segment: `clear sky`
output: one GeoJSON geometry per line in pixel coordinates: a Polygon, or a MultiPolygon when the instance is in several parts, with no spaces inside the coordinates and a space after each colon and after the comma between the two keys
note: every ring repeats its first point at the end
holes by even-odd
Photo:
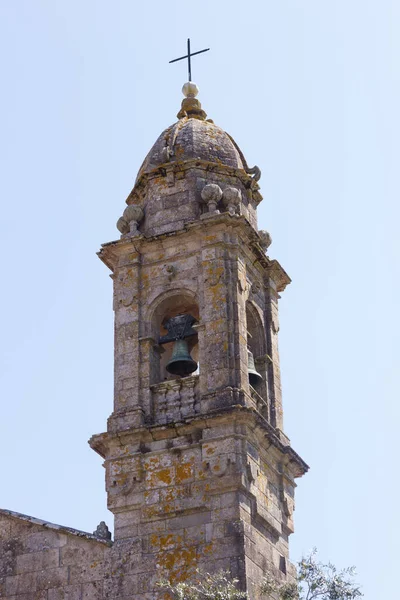
{"type": "Polygon", "coordinates": [[[282,297],[280,342],[286,430],[294,447],[311,466],[309,474],[297,483],[296,531],[291,540],[292,560],[315,545],[323,558],[344,566],[355,563],[366,600],[398,600],[399,524],[398,512],[399,344],[399,270],[400,4],[398,0],[204,0],[200,2],[112,0],[0,0],[0,61],[1,65],[0,128],[2,293],[1,298],[1,458],[0,506],[92,532],[102,518],[112,526],[111,514],[107,512],[102,461],[85,442],[94,433],[104,431],[112,406],[113,340],[112,288],[107,269],[94,255],[101,243],[118,238],[115,226],[142,160],[160,132],[175,121],[186,76],[184,63],[168,64],[169,60],[185,53],[186,37],[191,37],[193,50],[211,46],[211,51],[193,59],[193,78],[200,87],[199,97],[209,117],[235,137],[250,165],[259,164],[264,200],[259,209],[259,226],[272,234],[270,256],[278,259],[294,280],[282,297]]]}

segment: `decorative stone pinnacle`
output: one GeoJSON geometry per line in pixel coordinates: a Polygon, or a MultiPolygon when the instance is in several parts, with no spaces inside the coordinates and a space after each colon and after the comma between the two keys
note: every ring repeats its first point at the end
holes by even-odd
{"type": "Polygon", "coordinates": [[[108,528],[108,527],[104,521],[101,521],[94,532],[92,534],[101,539],[107,540],[111,540],[111,533],[108,528]]]}
{"type": "Polygon", "coordinates": [[[120,232],[124,235],[129,237],[133,237],[139,235],[138,226],[139,222],[143,219],[144,214],[143,210],[140,206],[136,205],[128,205],[124,211],[123,215],[117,222],[117,227],[120,232]]]}
{"type": "Polygon", "coordinates": [[[271,236],[268,231],[263,230],[259,230],[258,232],[260,239],[260,246],[264,249],[262,250],[267,251],[272,242],[272,240],[271,236]]]}
{"type": "Polygon", "coordinates": [[[188,81],[182,88],[182,92],[185,97],[181,105],[181,109],[177,116],[180,120],[185,117],[191,118],[195,118],[201,120],[205,120],[207,116],[204,110],[202,110],[201,104],[196,97],[200,91],[197,86],[194,82],[188,81]]]}
{"type": "Polygon", "coordinates": [[[194,97],[193,98],[197,96],[199,92],[199,90],[197,86],[194,82],[188,82],[183,85],[182,90],[183,95],[187,98],[192,97],[194,97]]]}
{"type": "Polygon", "coordinates": [[[240,205],[242,197],[239,189],[232,187],[226,187],[223,192],[222,200],[223,204],[227,206],[229,213],[232,215],[236,214],[237,209],[240,205]]]}
{"type": "Polygon", "coordinates": [[[217,205],[220,200],[222,196],[222,191],[220,187],[216,184],[206,184],[201,193],[202,200],[207,203],[209,212],[214,213],[219,212],[217,209],[217,205]]]}

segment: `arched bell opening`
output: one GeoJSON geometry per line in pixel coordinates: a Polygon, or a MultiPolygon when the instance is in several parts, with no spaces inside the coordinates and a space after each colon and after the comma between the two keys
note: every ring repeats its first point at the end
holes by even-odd
{"type": "Polygon", "coordinates": [[[267,365],[266,342],[264,325],[256,307],[249,301],[246,304],[247,343],[248,357],[248,373],[250,385],[265,402],[265,406],[259,407],[265,417],[268,417],[267,382],[267,365]]]}
{"type": "MultiPolygon", "coordinates": [[[[185,377],[198,374],[199,370],[198,357],[198,338],[197,331],[195,335],[191,335],[182,339],[177,339],[160,345],[161,349],[160,354],[160,369],[161,381],[185,377]]],[[[160,334],[161,339],[169,333],[164,326],[160,334]]],[[[175,315],[179,317],[184,315],[175,315]]]]}
{"type": "Polygon", "coordinates": [[[199,309],[194,296],[186,291],[179,291],[164,298],[158,305],[153,313],[152,324],[153,336],[156,342],[154,352],[157,358],[157,368],[153,370],[153,375],[151,383],[155,383],[183,378],[192,375],[198,374],[199,370],[198,355],[198,335],[195,326],[199,319],[199,309]]]}

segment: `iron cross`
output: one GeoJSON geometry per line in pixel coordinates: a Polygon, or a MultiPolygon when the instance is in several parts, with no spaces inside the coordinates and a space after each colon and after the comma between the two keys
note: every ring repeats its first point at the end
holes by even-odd
{"type": "Polygon", "coordinates": [[[192,53],[191,54],[190,45],[190,37],[187,41],[187,55],[174,59],[168,62],[171,63],[176,62],[184,59],[188,59],[188,79],[190,83],[191,81],[191,57],[198,54],[205,52],[210,50],[210,48],[204,49],[203,50],[192,53]]]}

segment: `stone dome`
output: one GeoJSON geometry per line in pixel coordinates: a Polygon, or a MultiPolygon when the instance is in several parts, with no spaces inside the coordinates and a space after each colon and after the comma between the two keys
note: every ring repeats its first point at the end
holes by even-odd
{"type": "Polygon", "coordinates": [[[241,151],[233,139],[222,129],[214,124],[212,120],[206,120],[207,116],[195,95],[197,95],[196,86],[194,94],[192,88],[186,90],[184,85],[183,91],[188,93],[187,97],[182,101],[182,106],[177,116],[179,120],[162,132],[147,155],[139,171],[136,181],[137,184],[142,176],[165,164],[194,160],[199,160],[249,172],[247,164],[241,151]]]}
{"type": "Polygon", "coordinates": [[[146,157],[138,173],[138,179],[144,174],[149,172],[163,164],[197,159],[242,170],[247,170],[242,153],[230,136],[213,122],[185,116],[176,123],[165,130],[159,137],[146,157]]]}

